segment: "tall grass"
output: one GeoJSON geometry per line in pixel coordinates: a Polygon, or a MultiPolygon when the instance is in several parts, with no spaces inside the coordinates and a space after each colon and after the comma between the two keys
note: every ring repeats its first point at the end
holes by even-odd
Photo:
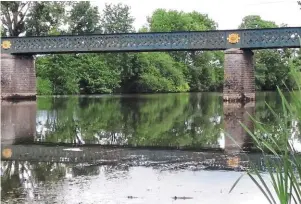
{"type": "MultiPolygon", "coordinates": [[[[277,113],[267,104],[267,106],[279,124],[279,130],[277,134],[281,134],[280,135],[271,134],[263,124],[251,116],[250,116],[254,122],[256,127],[260,132],[260,134],[253,133],[243,124],[241,124],[252,138],[257,146],[262,152],[269,179],[264,179],[262,173],[256,168],[250,168],[246,173],[260,190],[270,204],[289,204],[293,203],[297,204],[301,204],[301,184],[300,180],[301,176],[301,161],[300,154],[295,150],[294,145],[291,141],[293,132],[291,128],[295,128],[295,132],[301,130],[301,74],[299,70],[292,70],[292,73],[297,86],[297,91],[289,91],[290,103],[278,87],[278,92],[281,98],[281,100],[283,115],[281,116],[277,113]],[[293,123],[297,127],[292,127],[293,123]],[[279,141],[279,136],[281,141],[279,141]]],[[[231,192],[240,180],[242,175],[233,185],[229,192],[231,192]]]]}

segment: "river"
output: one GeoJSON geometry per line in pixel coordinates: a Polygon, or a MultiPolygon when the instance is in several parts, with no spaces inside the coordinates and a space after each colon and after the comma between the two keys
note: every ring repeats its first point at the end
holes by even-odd
{"type": "MultiPolygon", "coordinates": [[[[105,203],[222,203],[226,204],[245,203],[265,203],[265,199],[249,178],[244,177],[232,193],[227,193],[235,181],[251,162],[263,171],[265,167],[261,161],[261,154],[256,148],[252,140],[239,122],[243,123],[252,131],[257,131],[249,115],[257,118],[273,131],[278,128],[277,120],[269,110],[267,104],[281,115],[282,107],[278,94],[271,92],[261,92],[256,94],[256,101],[244,105],[223,103],[221,93],[192,93],[170,94],[69,96],[38,97],[37,101],[9,102],[3,101],[1,105],[1,124],[2,160],[1,167],[1,199],[3,203],[105,203]]],[[[295,149],[301,150],[300,134],[291,134],[295,149]]],[[[290,122],[294,133],[294,121],[290,122]]]]}

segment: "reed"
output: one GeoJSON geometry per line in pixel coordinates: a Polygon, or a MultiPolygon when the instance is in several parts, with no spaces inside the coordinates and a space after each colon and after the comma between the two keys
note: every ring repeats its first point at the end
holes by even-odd
{"type": "MultiPolygon", "coordinates": [[[[254,133],[247,128],[244,124],[241,124],[253,139],[256,145],[262,152],[269,179],[263,179],[263,173],[258,170],[258,168],[250,168],[244,175],[248,175],[260,190],[270,204],[301,204],[301,185],[300,181],[301,175],[301,161],[300,154],[296,151],[292,142],[291,143],[292,134],[296,132],[300,138],[301,123],[301,75],[300,70],[293,69],[292,71],[297,88],[297,90],[289,91],[290,103],[280,89],[277,90],[281,98],[283,115],[276,113],[267,103],[267,106],[276,119],[279,125],[279,130],[276,135],[269,132],[270,129],[265,126],[261,122],[250,116],[254,122],[257,130],[259,130],[260,134],[254,133]],[[280,137],[281,142],[278,141],[280,137]]],[[[239,182],[243,175],[241,175],[235,182],[229,191],[231,192],[239,182]]]]}

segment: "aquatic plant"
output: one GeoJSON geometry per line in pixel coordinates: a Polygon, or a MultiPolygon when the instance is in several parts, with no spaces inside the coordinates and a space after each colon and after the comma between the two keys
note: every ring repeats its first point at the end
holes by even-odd
{"type": "Polygon", "coordinates": [[[259,135],[251,131],[243,124],[241,124],[252,138],[259,149],[262,151],[264,164],[265,164],[269,179],[264,179],[264,174],[257,169],[259,168],[251,168],[244,174],[239,177],[230,189],[230,193],[233,190],[243,176],[247,174],[260,190],[270,204],[274,204],[278,203],[283,204],[289,204],[293,203],[297,204],[301,204],[301,184],[300,180],[301,176],[301,159],[300,152],[297,152],[292,141],[296,138],[300,138],[301,122],[301,75],[300,68],[295,68],[291,70],[297,90],[293,91],[289,90],[290,104],[282,91],[278,87],[278,92],[281,98],[281,100],[283,115],[276,113],[267,103],[266,105],[277,121],[279,125],[276,132],[271,133],[271,129],[255,119],[254,117],[250,116],[254,122],[257,130],[261,130],[259,135]]]}

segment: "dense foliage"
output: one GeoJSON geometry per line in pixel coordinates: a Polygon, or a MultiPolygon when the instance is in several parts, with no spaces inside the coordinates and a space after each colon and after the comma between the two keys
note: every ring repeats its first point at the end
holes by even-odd
{"type": "MultiPolygon", "coordinates": [[[[77,94],[81,93],[88,94],[111,93],[146,92],[175,92],[198,91],[218,91],[222,90],[224,74],[223,67],[224,55],[222,51],[172,51],[174,52],[148,53],[124,53],[47,55],[37,56],[36,64],[38,81],[38,94],[77,94]]],[[[76,2],[23,2],[1,2],[1,15],[2,19],[1,36],[37,35],[35,36],[47,35],[99,33],[118,33],[135,32],[133,24],[134,20],[127,5],[119,4],[106,4],[102,12],[88,1],[76,2]]],[[[284,89],[283,81],[290,88],[295,88],[290,71],[292,67],[296,67],[301,64],[300,50],[292,49],[282,49],[280,50],[269,50],[255,51],[256,85],[257,90],[275,90],[277,85],[284,89]]],[[[209,16],[195,11],[191,12],[186,12],[171,10],[157,9],[147,19],[147,25],[138,30],[145,32],[178,31],[191,31],[214,30],[219,26],[209,16]]],[[[239,28],[264,28],[279,27],[274,22],[264,20],[259,16],[245,16],[239,28]]]]}
{"type": "MultiPolygon", "coordinates": [[[[300,62],[300,51],[293,49],[275,49],[271,50],[254,50],[255,66],[256,74],[255,72],[256,85],[257,89],[262,90],[276,90],[276,87],[285,88],[285,84],[289,88],[295,88],[292,78],[291,72],[292,68],[297,66],[300,62]]],[[[271,21],[267,21],[263,20],[260,16],[247,16],[243,19],[239,28],[244,29],[267,28],[271,28],[280,27],[271,21]]]]}

